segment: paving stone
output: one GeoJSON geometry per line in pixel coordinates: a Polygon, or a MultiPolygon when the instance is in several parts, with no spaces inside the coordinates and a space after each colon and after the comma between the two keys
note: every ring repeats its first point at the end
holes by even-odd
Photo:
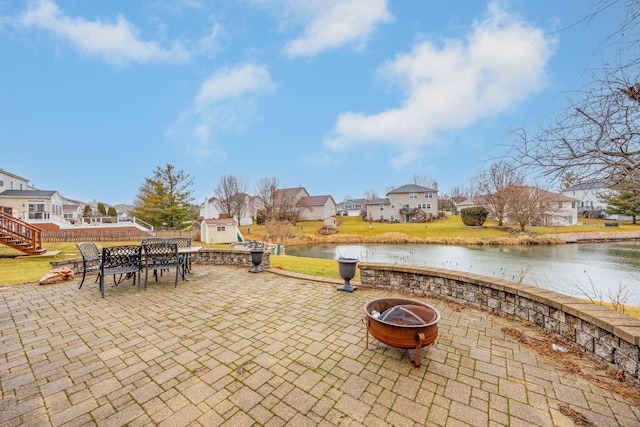
{"type": "MultiPolygon", "coordinates": [[[[195,266],[192,280],[175,288],[162,279],[142,293],[128,285],[110,289],[103,300],[94,286],[78,290],[75,282],[46,287],[28,284],[2,288],[0,307],[0,425],[165,425],[170,426],[207,425],[337,425],[521,426],[571,425],[558,409],[563,403],[582,413],[595,425],[640,425],[640,408],[611,391],[606,391],[581,376],[558,369],[543,356],[502,333],[502,327],[525,328],[522,324],[469,308],[457,313],[439,300],[428,301],[442,310],[441,328],[435,344],[423,349],[422,364],[418,369],[409,362],[406,350],[388,346],[368,337],[379,349],[365,350],[366,329],[360,320],[365,302],[396,293],[363,288],[349,295],[335,291],[335,284],[270,273],[248,274],[245,268],[221,266],[195,266]]],[[[638,393],[629,385],[628,393],[638,393]]]]}

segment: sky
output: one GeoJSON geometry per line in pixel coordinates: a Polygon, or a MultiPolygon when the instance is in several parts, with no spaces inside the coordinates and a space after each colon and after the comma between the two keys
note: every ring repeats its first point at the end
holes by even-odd
{"type": "Polygon", "coordinates": [[[533,134],[567,106],[567,98],[590,80],[591,71],[610,55],[605,40],[615,27],[615,18],[604,14],[586,20],[594,5],[588,0],[460,0],[453,2],[426,0],[114,0],[98,2],[82,0],[0,0],[0,168],[29,180],[40,190],[56,190],[66,197],[87,202],[95,200],[110,204],[133,203],[142,184],[156,169],[169,163],[193,179],[194,204],[213,194],[220,176],[233,175],[247,183],[248,193],[253,194],[260,179],[277,177],[282,187],[305,187],[311,195],[331,195],[337,202],[373,191],[381,196],[419,175],[436,179],[440,193],[468,184],[493,161],[501,156],[519,128],[533,134]]]}

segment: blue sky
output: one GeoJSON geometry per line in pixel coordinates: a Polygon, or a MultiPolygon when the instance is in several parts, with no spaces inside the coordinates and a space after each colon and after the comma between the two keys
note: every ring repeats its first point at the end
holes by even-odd
{"type": "Polygon", "coordinates": [[[608,53],[603,41],[615,26],[615,20],[605,14],[584,22],[591,3],[583,0],[440,1],[418,0],[246,0],[228,1],[184,0],[115,0],[99,2],[80,0],[0,0],[0,167],[28,179],[40,190],[57,190],[66,197],[88,201],[95,199],[111,204],[132,202],[145,177],[151,177],[154,169],[168,163],[192,176],[195,203],[212,194],[220,176],[233,174],[245,180],[251,194],[260,178],[277,177],[283,187],[305,186],[311,195],[331,194],[337,202],[373,190],[383,196],[389,188],[407,184],[415,174],[436,178],[441,192],[466,184],[513,140],[512,129],[534,131],[565,106],[567,93],[581,88],[608,53]]]}

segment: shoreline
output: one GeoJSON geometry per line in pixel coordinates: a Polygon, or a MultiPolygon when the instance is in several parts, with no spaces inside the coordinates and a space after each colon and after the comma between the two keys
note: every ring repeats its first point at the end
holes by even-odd
{"type": "Polygon", "coordinates": [[[383,234],[376,236],[342,235],[335,234],[328,236],[311,236],[307,235],[303,238],[292,238],[281,243],[285,246],[296,246],[322,244],[404,244],[402,243],[466,246],[489,246],[540,245],[575,244],[584,243],[603,243],[629,241],[640,241],[640,231],[632,231],[630,232],[586,232],[515,236],[491,239],[445,238],[421,238],[408,235],[394,235],[391,239],[383,234]]]}

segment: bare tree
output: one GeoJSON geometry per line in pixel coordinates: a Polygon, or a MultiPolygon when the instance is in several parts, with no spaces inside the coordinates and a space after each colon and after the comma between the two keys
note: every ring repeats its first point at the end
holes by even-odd
{"type": "Polygon", "coordinates": [[[506,201],[505,210],[508,220],[519,225],[521,231],[524,231],[526,226],[533,225],[546,225],[547,218],[554,215],[558,210],[557,205],[554,201],[556,195],[538,187],[519,185],[511,185],[502,190],[506,201]]]}
{"type": "Polygon", "coordinates": [[[377,199],[380,197],[375,189],[369,189],[364,192],[363,197],[364,199],[369,201],[372,200],[377,199]]]}
{"type": "Polygon", "coordinates": [[[524,178],[523,173],[514,168],[513,166],[505,161],[501,161],[491,165],[487,171],[481,172],[479,176],[475,178],[475,184],[477,197],[481,199],[483,205],[498,221],[499,225],[502,226],[507,213],[507,206],[509,202],[509,189],[515,186],[522,186],[524,182],[524,178]]]}
{"type": "Polygon", "coordinates": [[[417,185],[419,185],[425,187],[437,189],[437,181],[432,177],[427,175],[421,174],[414,174],[411,178],[411,183],[417,185]]]}
{"type": "Polygon", "coordinates": [[[266,177],[260,179],[256,187],[256,193],[262,203],[262,207],[261,211],[263,212],[266,221],[273,220],[276,213],[277,195],[277,191],[280,184],[278,177],[266,177]]]}
{"type": "Polygon", "coordinates": [[[464,199],[472,197],[474,191],[470,186],[462,185],[457,185],[450,188],[449,193],[451,198],[455,200],[460,199],[464,199]]]}
{"type": "Polygon", "coordinates": [[[248,209],[247,196],[247,183],[242,179],[233,175],[224,175],[219,178],[217,185],[214,191],[217,206],[221,213],[236,219],[238,224],[248,209]]]}
{"type": "Polygon", "coordinates": [[[542,170],[544,175],[554,180],[561,181],[567,177],[581,177],[581,179],[606,179],[635,188],[640,187],[640,175],[634,172],[640,168],[640,104],[634,88],[640,93],[640,74],[630,78],[622,75],[618,77],[610,76],[610,79],[596,81],[587,92],[550,126],[541,130],[538,134],[531,138],[523,131],[519,131],[519,141],[514,146],[513,159],[523,166],[542,170]]]}
{"type": "Polygon", "coordinates": [[[640,0],[601,0],[593,4],[595,9],[582,20],[588,25],[597,20],[617,23],[613,31],[594,48],[594,57],[602,56],[604,60],[603,66],[592,70],[593,81],[580,91],[573,92],[567,108],[552,123],[544,125],[536,135],[529,135],[523,130],[518,131],[518,137],[511,155],[518,164],[537,170],[547,177],[566,184],[566,177],[585,179],[606,179],[629,188],[638,188],[640,184],[639,176],[633,173],[640,165],[640,76],[638,69],[640,58],[640,0]]]}

